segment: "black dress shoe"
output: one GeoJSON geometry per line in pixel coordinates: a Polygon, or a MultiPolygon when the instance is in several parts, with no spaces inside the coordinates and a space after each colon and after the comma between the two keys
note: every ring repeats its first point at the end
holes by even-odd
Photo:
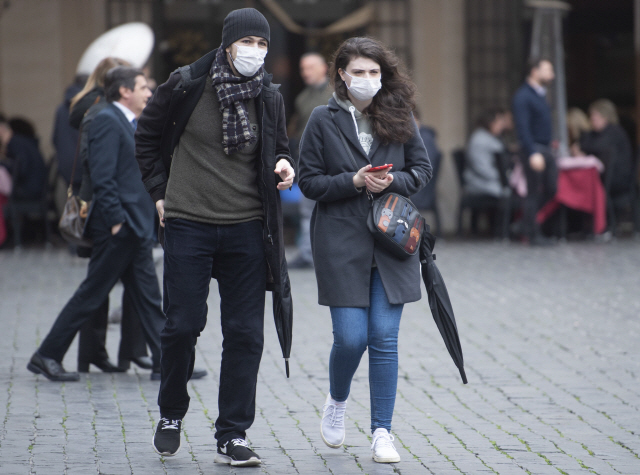
{"type": "Polygon", "coordinates": [[[74,373],[66,372],[62,365],[53,359],[44,357],[37,352],[32,356],[30,361],[27,366],[27,369],[36,374],[41,374],[52,381],[77,381],[80,379],[78,373],[74,373]]]}
{"type": "MultiPolygon", "coordinates": [[[[190,379],[191,380],[200,379],[204,377],[208,374],[207,370],[203,369],[194,368],[192,375],[190,379]]],[[[151,374],[151,380],[154,381],[160,381],[161,379],[161,374],[159,369],[154,369],[152,373],[151,374]]]]}
{"type": "Polygon", "coordinates": [[[153,367],[153,362],[151,357],[147,356],[135,357],[137,358],[119,360],[118,367],[123,371],[127,371],[130,367],[131,361],[139,367],[143,369],[151,370],[153,367]]]}
{"type": "Polygon", "coordinates": [[[108,373],[121,372],[127,371],[117,366],[115,366],[108,358],[100,361],[84,362],[78,362],[78,372],[84,373],[88,373],[90,364],[92,364],[97,367],[104,372],[108,373]]]}

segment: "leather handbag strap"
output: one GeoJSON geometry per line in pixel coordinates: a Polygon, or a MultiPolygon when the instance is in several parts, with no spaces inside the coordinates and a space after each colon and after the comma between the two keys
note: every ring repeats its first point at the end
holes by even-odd
{"type": "Polygon", "coordinates": [[[71,174],[70,183],[67,192],[68,199],[72,196],[73,192],[73,186],[77,162],[81,140],[82,132],[82,127],[79,132],[75,153],[71,174]]]}

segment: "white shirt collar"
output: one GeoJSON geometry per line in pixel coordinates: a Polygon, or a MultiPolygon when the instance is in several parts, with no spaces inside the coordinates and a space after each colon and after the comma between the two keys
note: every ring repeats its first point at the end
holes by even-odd
{"type": "Polygon", "coordinates": [[[128,122],[132,122],[136,117],[135,118],[135,113],[119,102],[115,101],[111,103],[114,105],[122,111],[126,118],[128,122]]]}
{"type": "Polygon", "coordinates": [[[539,96],[544,97],[545,97],[548,89],[540,85],[536,84],[532,82],[529,82],[529,84],[539,96]]]}

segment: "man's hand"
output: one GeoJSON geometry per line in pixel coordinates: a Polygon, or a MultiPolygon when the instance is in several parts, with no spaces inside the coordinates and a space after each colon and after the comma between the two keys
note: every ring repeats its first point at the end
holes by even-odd
{"type": "MultiPolygon", "coordinates": [[[[292,186],[295,175],[295,172],[288,160],[284,159],[280,159],[277,163],[274,172],[279,175],[282,180],[276,187],[280,190],[284,190],[289,188],[292,186]]],[[[164,200],[159,200],[162,201],[164,207],[164,200]]]]}
{"type": "Polygon", "coordinates": [[[86,219],[88,215],[89,205],[87,202],[80,200],[81,204],[81,207],[79,211],[79,216],[84,219],[86,219]]]}
{"type": "Polygon", "coordinates": [[[120,230],[122,227],[123,223],[120,223],[113,226],[112,225],[111,231],[112,235],[116,235],[120,230]]]}
{"type": "Polygon", "coordinates": [[[533,153],[529,158],[529,162],[530,166],[533,171],[540,172],[544,171],[546,165],[545,162],[544,156],[540,153],[533,153]]]}
{"type": "Polygon", "coordinates": [[[159,218],[160,224],[160,226],[164,227],[165,226],[164,213],[164,205],[165,201],[164,199],[160,199],[155,203],[159,218]]]}

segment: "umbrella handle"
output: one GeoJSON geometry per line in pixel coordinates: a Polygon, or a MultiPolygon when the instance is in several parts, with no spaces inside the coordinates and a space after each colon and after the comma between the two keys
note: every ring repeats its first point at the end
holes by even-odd
{"type": "Polygon", "coordinates": [[[285,358],[285,361],[286,375],[288,379],[290,377],[289,362],[289,358],[285,358]]]}

